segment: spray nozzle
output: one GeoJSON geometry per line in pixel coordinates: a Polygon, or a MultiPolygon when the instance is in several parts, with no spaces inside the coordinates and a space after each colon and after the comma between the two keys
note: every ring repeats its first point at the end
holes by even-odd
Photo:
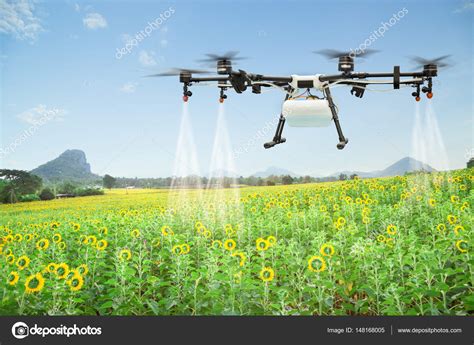
{"type": "Polygon", "coordinates": [[[222,87],[220,91],[220,95],[219,102],[221,103],[225,102],[224,101],[227,97],[227,95],[225,95],[224,90],[222,87]]]}
{"type": "Polygon", "coordinates": [[[186,102],[190,99],[188,98],[192,96],[192,92],[188,90],[188,84],[184,83],[186,84],[183,87],[183,101],[186,102]]]}

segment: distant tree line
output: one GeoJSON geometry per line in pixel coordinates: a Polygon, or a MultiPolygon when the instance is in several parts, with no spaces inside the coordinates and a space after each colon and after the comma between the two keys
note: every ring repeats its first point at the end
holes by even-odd
{"type": "Polygon", "coordinates": [[[212,178],[196,176],[181,177],[175,178],[170,177],[162,178],[114,178],[108,175],[104,176],[103,184],[105,188],[168,188],[172,186],[176,187],[191,188],[198,188],[207,187],[216,188],[221,187],[228,188],[237,185],[260,186],[288,185],[293,184],[315,183],[341,180],[354,179],[357,175],[353,175],[347,176],[342,174],[339,176],[332,176],[321,178],[312,177],[308,175],[304,176],[295,177],[288,175],[273,175],[266,177],[257,177],[253,176],[245,177],[242,176],[233,178],[229,177],[216,178],[212,178]]]}
{"type": "Polygon", "coordinates": [[[80,196],[99,195],[104,193],[100,186],[91,187],[72,182],[64,182],[57,184],[47,183],[45,186],[42,178],[27,171],[7,169],[0,169],[0,203],[11,203],[44,200],[50,200],[63,195],[69,197],[80,196]]]}

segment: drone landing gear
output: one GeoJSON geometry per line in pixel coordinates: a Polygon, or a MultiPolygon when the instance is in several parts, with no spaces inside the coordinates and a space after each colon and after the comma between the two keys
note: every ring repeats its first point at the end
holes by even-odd
{"type": "Polygon", "coordinates": [[[279,144],[286,142],[286,139],[281,137],[283,129],[285,122],[285,117],[281,113],[279,120],[275,134],[273,140],[264,144],[264,148],[267,149],[279,144]]]}
{"type": "MultiPolygon", "coordinates": [[[[280,116],[276,131],[272,141],[265,143],[264,146],[265,149],[268,149],[278,144],[285,143],[286,139],[281,137],[282,135],[283,130],[285,122],[285,118],[283,114],[280,114],[280,116]]],[[[289,94],[288,92],[285,98],[285,101],[289,99],[289,94]]],[[[290,92],[291,89],[286,90],[290,92]]]]}
{"type": "Polygon", "coordinates": [[[345,137],[342,131],[338,116],[336,107],[332,99],[331,93],[329,87],[327,87],[324,91],[326,98],[328,101],[329,107],[331,111],[336,128],[338,135],[339,139],[339,143],[336,145],[337,149],[341,150],[345,147],[348,142],[348,138],[345,137]]]}

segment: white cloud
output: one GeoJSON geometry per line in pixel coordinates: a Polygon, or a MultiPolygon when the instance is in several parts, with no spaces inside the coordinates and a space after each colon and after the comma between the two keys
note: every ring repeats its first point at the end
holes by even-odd
{"type": "Polygon", "coordinates": [[[76,12],[79,12],[80,10],[80,5],[76,3],[75,2],[74,7],[76,12]]]}
{"type": "Polygon", "coordinates": [[[137,83],[128,82],[123,85],[122,86],[120,89],[121,92],[131,94],[129,93],[134,93],[136,90],[137,83]]]}
{"type": "Polygon", "coordinates": [[[454,10],[454,13],[460,13],[468,11],[474,10],[474,0],[467,0],[462,6],[454,10]]]}
{"type": "Polygon", "coordinates": [[[97,13],[89,13],[83,18],[83,22],[84,26],[88,28],[93,30],[107,27],[107,22],[106,20],[101,14],[97,13]]]}
{"type": "Polygon", "coordinates": [[[48,121],[55,120],[62,120],[66,112],[64,109],[54,108],[49,108],[41,104],[37,106],[27,110],[17,115],[17,118],[26,123],[32,125],[36,125],[41,124],[48,121]]]}
{"type": "Polygon", "coordinates": [[[166,48],[168,44],[168,40],[164,39],[163,38],[160,42],[160,44],[162,48],[166,48]]]}
{"type": "Polygon", "coordinates": [[[153,52],[149,53],[147,51],[143,50],[139,52],[139,62],[144,66],[156,66],[157,64],[157,63],[154,57],[154,53],[153,52]]]}
{"type": "Polygon", "coordinates": [[[31,0],[0,0],[0,33],[9,34],[20,40],[36,41],[38,34],[44,30],[39,19],[35,15],[35,11],[34,2],[31,0]]]}

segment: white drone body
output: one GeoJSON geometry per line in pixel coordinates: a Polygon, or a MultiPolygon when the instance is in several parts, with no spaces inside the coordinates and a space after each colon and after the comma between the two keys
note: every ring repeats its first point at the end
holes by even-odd
{"type": "MultiPolygon", "coordinates": [[[[327,99],[320,99],[314,96],[309,95],[305,97],[294,97],[296,92],[294,92],[292,96],[287,100],[284,101],[282,108],[282,113],[288,125],[294,127],[326,127],[330,125],[332,120],[332,114],[327,99]]],[[[292,89],[296,91],[301,88],[310,89],[316,89],[322,92],[328,83],[321,82],[319,78],[321,74],[305,76],[292,75],[292,80],[289,84],[291,85],[292,89]]]]}

